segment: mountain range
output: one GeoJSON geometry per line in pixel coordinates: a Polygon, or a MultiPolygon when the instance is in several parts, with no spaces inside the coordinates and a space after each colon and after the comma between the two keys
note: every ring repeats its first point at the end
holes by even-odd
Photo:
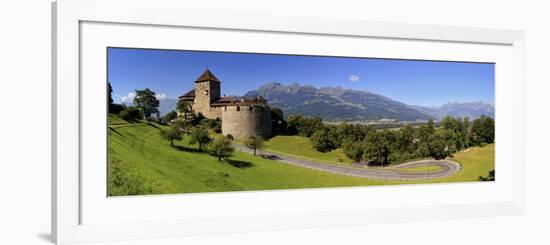
{"type": "MultiPolygon", "coordinates": [[[[446,116],[476,118],[482,115],[494,117],[494,105],[484,102],[450,102],[438,107],[428,107],[406,104],[372,92],[355,90],[338,87],[330,87],[316,88],[312,86],[295,83],[288,85],[277,83],[269,83],[248,92],[244,96],[263,96],[271,106],[281,108],[286,116],[293,115],[316,116],[326,121],[423,121],[431,119],[439,120],[446,116]]],[[[159,112],[163,115],[176,108],[177,99],[166,98],[160,101],[159,112]]]]}
{"type": "Polygon", "coordinates": [[[451,102],[439,107],[426,107],[406,104],[372,92],[332,87],[316,88],[308,85],[302,86],[296,83],[285,85],[278,83],[268,83],[257,89],[247,92],[244,96],[263,96],[273,106],[281,108],[287,116],[297,114],[320,117],[327,121],[376,121],[380,120],[401,121],[422,121],[430,119],[438,120],[446,116],[476,118],[482,115],[494,117],[494,105],[484,102],[451,102]]]}

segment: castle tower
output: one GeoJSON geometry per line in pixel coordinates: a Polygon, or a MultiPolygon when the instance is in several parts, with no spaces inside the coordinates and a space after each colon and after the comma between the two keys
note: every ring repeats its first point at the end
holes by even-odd
{"type": "Polygon", "coordinates": [[[195,82],[195,88],[194,109],[196,113],[202,113],[205,117],[214,119],[220,116],[218,110],[214,110],[211,105],[214,101],[220,98],[221,91],[220,86],[220,81],[214,76],[208,68],[203,73],[195,82]]]}

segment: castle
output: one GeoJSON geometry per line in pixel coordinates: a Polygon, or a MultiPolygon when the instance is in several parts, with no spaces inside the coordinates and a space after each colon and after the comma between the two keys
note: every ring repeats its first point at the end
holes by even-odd
{"type": "Polygon", "coordinates": [[[256,135],[265,138],[270,136],[272,131],[271,118],[271,110],[265,99],[261,96],[253,97],[220,96],[221,90],[221,83],[208,68],[198,78],[195,82],[195,88],[179,97],[179,99],[190,103],[194,113],[200,113],[207,118],[213,119],[220,118],[222,122],[222,133],[225,135],[231,135],[236,139],[242,140],[247,138],[251,135],[256,135]]]}

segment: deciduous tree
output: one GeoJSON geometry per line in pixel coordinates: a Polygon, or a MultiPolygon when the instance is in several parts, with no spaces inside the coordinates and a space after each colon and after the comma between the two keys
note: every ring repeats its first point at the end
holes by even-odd
{"type": "Polygon", "coordinates": [[[179,141],[183,139],[183,136],[181,132],[180,131],[173,127],[169,127],[169,128],[162,130],[161,131],[161,136],[169,141],[171,146],[173,146],[173,141],[175,140],[179,141]]]}
{"type": "Polygon", "coordinates": [[[159,101],[156,97],[156,93],[147,88],[143,90],[135,90],[136,94],[136,95],[133,101],[136,106],[142,111],[146,119],[149,120],[151,119],[151,115],[155,113],[158,113],[159,101]]]}
{"type": "Polygon", "coordinates": [[[208,144],[213,140],[209,137],[208,130],[203,127],[197,127],[192,130],[190,137],[191,135],[190,144],[198,144],[199,150],[200,151],[202,151],[204,146],[208,145],[208,144]]]}
{"type": "Polygon", "coordinates": [[[253,153],[255,156],[258,149],[263,149],[265,145],[265,141],[261,137],[254,135],[250,135],[244,142],[245,146],[253,150],[253,153]]]}
{"type": "Polygon", "coordinates": [[[211,154],[217,157],[218,157],[218,161],[222,161],[222,158],[227,158],[231,156],[235,150],[231,143],[230,139],[224,136],[223,136],[214,140],[211,147],[211,154]]]}

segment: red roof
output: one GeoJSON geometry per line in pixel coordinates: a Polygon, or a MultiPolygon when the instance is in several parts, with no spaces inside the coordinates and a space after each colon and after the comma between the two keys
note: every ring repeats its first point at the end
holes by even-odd
{"type": "Polygon", "coordinates": [[[220,82],[212,72],[208,69],[206,69],[203,73],[195,82],[212,81],[220,82]]]}
{"type": "Polygon", "coordinates": [[[195,97],[195,89],[193,89],[189,91],[183,95],[178,98],[182,99],[190,99],[195,97]]]}

